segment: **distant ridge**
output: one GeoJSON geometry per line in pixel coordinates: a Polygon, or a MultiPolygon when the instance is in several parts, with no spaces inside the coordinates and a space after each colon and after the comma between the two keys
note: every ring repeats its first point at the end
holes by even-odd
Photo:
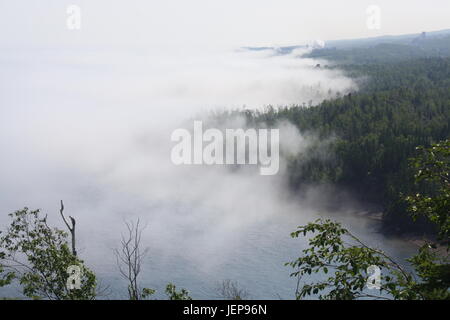
{"type": "MultiPolygon", "coordinates": [[[[443,37],[450,35],[450,29],[443,29],[445,30],[431,31],[432,32],[424,31],[418,33],[399,35],[386,35],[374,37],[349,39],[335,40],[325,41],[325,48],[334,48],[338,49],[371,47],[380,44],[399,44],[410,45],[418,42],[414,40],[421,39],[425,34],[427,39],[443,37]]],[[[242,47],[242,49],[254,51],[273,50],[279,54],[290,54],[294,49],[311,48],[315,49],[313,45],[304,44],[302,45],[281,46],[279,47],[271,46],[251,47],[253,46],[242,47]]]]}
{"type": "Polygon", "coordinates": [[[425,31],[426,37],[429,38],[440,37],[450,35],[450,29],[445,29],[443,30],[433,31],[429,32],[425,30],[419,33],[399,35],[386,35],[374,37],[364,38],[349,39],[335,40],[326,41],[326,47],[334,47],[340,49],[347,47],[367,47],[376,45],[381,43],[400,44],[410,44],[413,40],[422,36],[425,31]]]}

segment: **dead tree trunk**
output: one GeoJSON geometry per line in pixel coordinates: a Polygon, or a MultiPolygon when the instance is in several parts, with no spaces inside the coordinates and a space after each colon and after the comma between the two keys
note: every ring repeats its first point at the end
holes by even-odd
{"type": "Polygon", "coordinates": [[[64,205],[62,200],[61,199],[61,204],[60,213],[64,222],[69,230],[71,234],[72,254],[75,256],[77,256],[76,247],[75,228],[76,222],[74,218],[70,216],[69,216],[71,223],[72,226],[70,226],[65,217],[63,213],[64,209],[64,205]]]}

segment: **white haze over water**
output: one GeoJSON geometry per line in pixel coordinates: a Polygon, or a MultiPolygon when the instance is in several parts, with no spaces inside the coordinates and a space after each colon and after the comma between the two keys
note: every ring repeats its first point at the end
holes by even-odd
{"type": "MultiPolygon", "coordinates": [[[[271,51],[253,52],[240,50],[220,51],[169,51],[145,49],[124,50],[100,48],[70,50],[36,48],[25,51],[5,50],[0,53],[1,74],[0,79],[0,223],[4,227],[8,220],[5,214],[24,207],[40,208],[47,213],[52,224],[64,227],[58,213],[60,198],[65,201],[67,213],[77,218],[79,253],[98,274],[104,283],[125,293],[126,287],[119,280],[112,249],[119,244],[124,219],[139,219],[147,224],[143,243],[151,249],[144,268],[143,284],[162,290],[164,284],[172,281],[191,290],[194,297],[207,297],[211,295],[211,283],[228,278],[236,279],[248,286],[256,297],[276,298],[277,292],[261,295],[275,285],[266,279],[279,276],[274,282],[283,285],[296,282],[288,278],[289,270],[282,265],[299,251],[295,241],[289,240],[289,233],[298,225],[316,217],[314,203],[323,201],[323,194],[314,191],[307,200],[294,200],[287,194],[285,169],[273,177],[263,177],[250,168],[236,171],[224,167],[174,166],[170,160],[170,133],[181,125],[192,125],[191,117],[208,110],[242,107],[261,108],[265,105],[283,105],[307,103],[312,100],[313,105],[340,92],[344,93],[357,89],[354,83],[340,72],[314,68],[319,61],[301,58],[299,52],[279,57],[271,51]]],[[[280,123],[282,149],[285,153],[300,153],[309,142],[290,123],[280,123]]],[[[292,287],[281,288],[292,293],[292,287]]]]}

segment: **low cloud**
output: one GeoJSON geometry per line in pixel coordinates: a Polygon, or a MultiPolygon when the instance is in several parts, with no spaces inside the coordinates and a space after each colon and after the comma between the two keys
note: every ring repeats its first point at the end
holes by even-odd
{"type": "MultiPolygon", "coordinates": [[[[57,214],[59,199],[65,199],[67,211],[78,219],[80,252],[98,269],[112,271],[114,263],[111,248],[117,246],[124,219],[140,218],[149,225],[144,239],[152,248],[152,254],[162,261],[175,257],[193,262],[202,270],[212,270],[226,261],[252,228],[269,228],[275,222],[291,216],[298,223],[305,222],[313,216],[311,208],[292,198],[287,189],[285,161],[281,161],[280,173],[272,177],[261,177],[255,169],[245,167],[235,170],[222,166],[175,166],[170,159],[172,144],[170,137],[174,129],[194,123],[190,119],[205,111],[239,107],[262,108],[266,105],[316,104],[339,91],[344,93],[356,89],[355,84],[338,71],[315,68],[317,61],[301,58],[301,52],[281,56],[270,50],[262,51],[200,52],[112,51],[90,50],[73,52],[66,50],[36,50],[18,55],[0,52],[3,74],[0,84],[2,107],[0,111],[0,164],[1,224],[6,224],[5,214],[24,206],[43,209],[55,225],[63,226],[57,214]]],[[[280,129],[282,159],[305,151],[310,142],[291,123],[283,122],[274,126],[280,129]]],[[[246,126],[244,119],[229,119],[236,125],[246,126]]]]}

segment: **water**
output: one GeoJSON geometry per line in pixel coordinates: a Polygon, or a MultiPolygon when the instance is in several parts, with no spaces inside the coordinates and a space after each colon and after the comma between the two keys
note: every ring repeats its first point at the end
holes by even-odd
{"type": "MultiPolygon", "coordinates": [[[[287,175],[281,158],[280,174],[272,177],[263,177],[250,170],[231,171],[220,167],[207,168],[195,166],[177,167],[170,160],[171,132],[186,120],[205,110],[249,104],[257,108],[269,103],[274,105],[307,102],[320,102],[330,92],[351,90],[355,84],[339,72],[311,68],[317,62],[295,56],[278,57],[268,53],[163,51],[147,48],[80,48],[11,48],[0,51],[0,103],[0,177],[0,226],[5,227],[9,222],[7,213],[25,207],[43,209],[52,225],[65,228],[59,216],[59,199],[65,199],[67,214],[77,218],[77,242],[79,254],[96,273],[102,284],[109,287],[110,294],[102,298],[126,298],[126,285],[119,274],[113,252],[119,245],[124,219],[133,220],[140,217],[146,225],[142,245],[150,249],[144,264],[141,279],[141,285],[157,289],[156,298],[164,298],[164,287],[169,282],[189,290],[194,299],[217,298],[217,284],[226,279],[237,281],[255,299],[293,299],[297,280],[289,277],[290,269],[283,264],[297,257],[306,244],[304,239],[291,239],[289,235],[297,226],[317,219],[315,204],[323,202],[327,195],[321,191],[312,190],[305,201],[289,198],[286,185],[287,175]]],[[[386,250],[401,262],[414,249],[404,242],[385,238],[377,232],[376,222],[341,211],[329,214],[347,223],[352,231],[374,245],[386,250]]],[[[282,145],[287,150],[301,152],[308,140],[286,124],[280,124],[280,129],[288,127],[289,139],[281,135],[282,145]]],[[[16,288],[0,288],[0,296],[20,296],[16,288]]]]}
{"type": "MultiPolygon", "coordinates": [[[[307,247],[306,241],[302,238],[292,239],[289,233],[295,230],[295,226],[304,223],[304,219],[290,215],[271,220],[266,223],[248,228],[244,234],[240,234],[237,240],[229,242],[224,251],[220,247],[211,247],[203,251],[201,255],[193,259],[189,251],[177,253],[162,257],[157,254],[151,254],[145,261],[145,265],[141,279],[142,285],[157,289],[157,293],[154,297],[160,299],[165,299],[164,291],[165,285],[170,281],[180,287],[187,288],[194,299],[220,299],[218,288],[222,280],[229,279],[236,281],[248,292],[250,299],[294,299],[297,282],[295,278],[290,277],[291,268],[283,264],[301,255],[301,250],[307,247]]],[[[368,245],[384,250],[397,261],[406,266],[405,259],[411,256],[417,248],[404,240],[392,238],[388,238],[377,232],[378,222],[363,217],[355,218],[335,217],[347,226],[368,245]]],[[[108,284],[111,294],[106,298],[126,298],[125,291],[126,285],[118,275],[116,266],[102,264],[97,261],[95,268],[104,285],[108,284]]],[[[316,274],[302,278],[302,283],[306,283],[320,279],[316,274]]],[[[183,234],[175,236],[172,240],[174,246],[186,239],[183,234]]],[[[157,253],[158,250],[153,249],[149,252],[157,253]]],[[[153,248],[157,248],[159,244],[153,244],[153,248]]]]}
{"type": "MultiPolygon", "coordinates": [[[[312,220],[311,215],[306,218],[293,213],[278,215],[236,230],[235,234],[217,235],[218,239],[214,239],[214,230],[217,226],[207,223],[194,230],[182,222],[169,224],[164,228],[152,226],[151,222],[144,230],[143,235],[142,248],[148,248],[149,252],[143,263],[140,279],[141,286],[157,289],[154,299],[165,299],[164,289],[168,282],[174,283],[179,288],[187,288],[194,299],[221,299],[217,289],[221,281],[228,279],[235,281],[248,292],[250,299],[294,299],[297,280],[290,277],[291,268],[283,264],[298,257],[307,245],[305,238],[292,239],[289,234],[298,226],[312,220]],[[211,239],[207,244],[200,233],[204,233],[211,239]]],[[[119,273],[112,249],[119,246],[120,235],[116,232],[111,233],[106,230],[115,224],[105,225],[102,233],[98,225],[90,229],[79,222],[79,253],[89,267],[95,271],[100,282],[100,288],[105,289],[99,299],[126,299],[126,284],[119,273]]],[[[411,256],[417,248],[402,239],[388,238],[378,232],[379,222],[360,215],[352,214],[333,216],[367,244],[385,251],[399,263],[406,265],[405,259],[411,256]]],[[[22,296],[18,288],[5,287],[0,289],[0,296],[17,297],[22,296]]],[[[320,279],[315,275],[302,278],[305,283],[320,279]]]]}

